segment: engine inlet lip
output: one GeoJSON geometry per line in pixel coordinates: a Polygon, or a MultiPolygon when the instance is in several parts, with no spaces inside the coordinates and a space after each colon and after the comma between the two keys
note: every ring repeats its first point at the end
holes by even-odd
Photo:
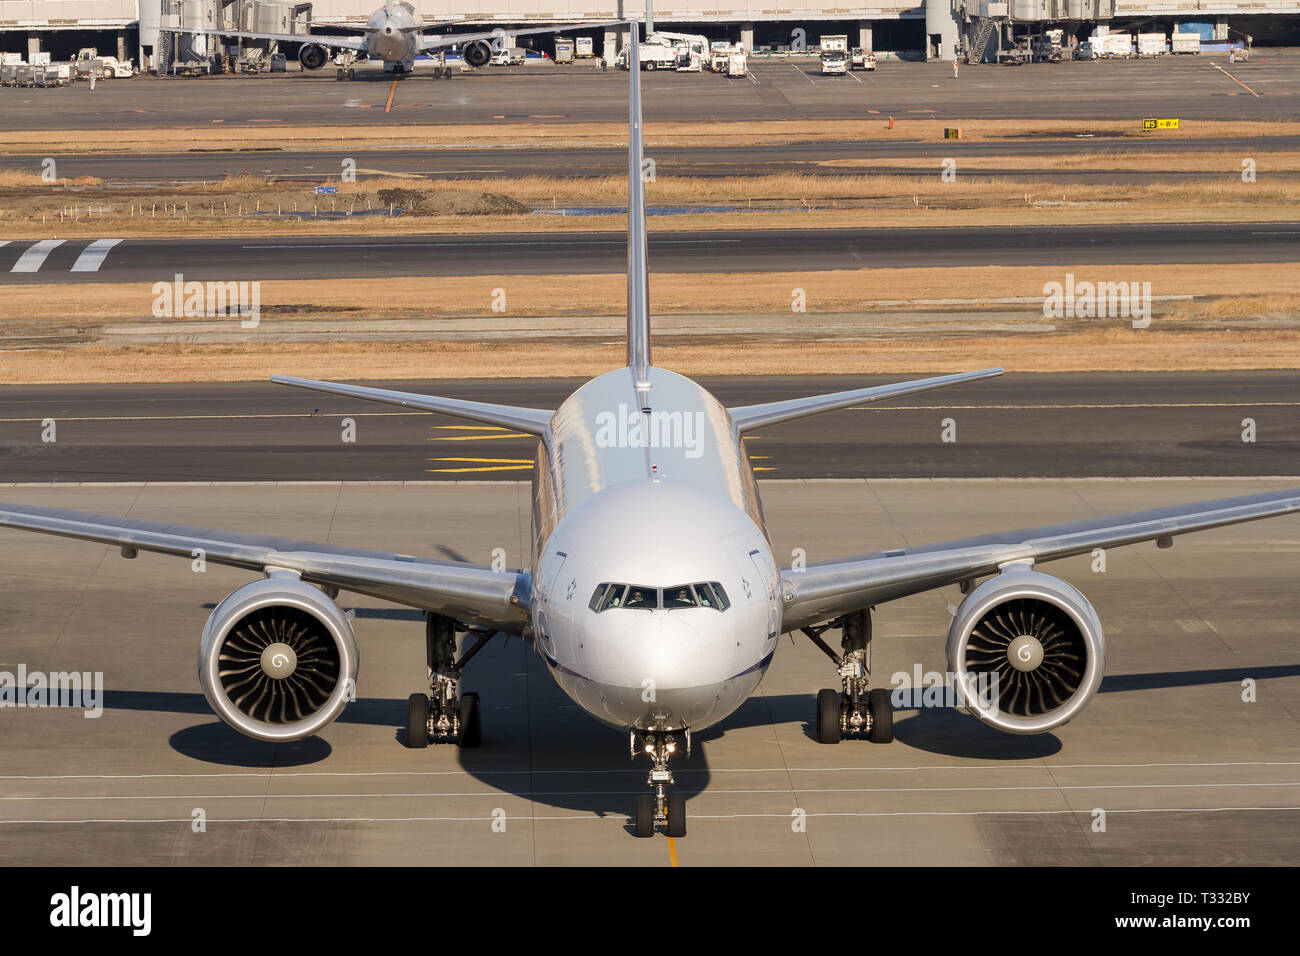
{"type": "Polygon", "coordinates": [[[354,696],[358,669],[358,652],[354,635],[343,610],[316,588],[288,575],[277,574],[265,580],[253,582],[234,592],[221,602],[209,618],[199,647],[198,672],[204,694],[217,716],[243,734],[267,742],[288,742],[311,736],[334,720],[354,696]],[[339,661],[338,680],[325,704],[313,715],[290,723],[272,724],[250,718],[239,710],[226,698],[219,674],[218,653],[208,651],[219,649],[235,625],[247,616],[267,607],[280,605],[295,608],[317,618],[328,633],[338,653],[339,661]],[[224,626],[213,626],[220,621],[224,626]]]}

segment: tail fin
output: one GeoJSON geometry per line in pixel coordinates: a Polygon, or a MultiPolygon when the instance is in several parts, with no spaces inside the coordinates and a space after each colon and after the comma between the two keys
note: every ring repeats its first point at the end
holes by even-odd
{"type": "Polygon", "coordinates": [[[643,164],[639,42],[639,23],[631,20],[631,40],[627,60],[630,77],[629,109],[627,279],[627,365],[632,368],[637,387],[648,387],[648,369],[651,365],[647,232],[643,164]]]}

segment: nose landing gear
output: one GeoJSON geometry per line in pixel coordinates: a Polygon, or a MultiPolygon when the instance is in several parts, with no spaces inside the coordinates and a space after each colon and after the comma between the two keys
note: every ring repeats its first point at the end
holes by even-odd
{"type": "Polygon", "coordinates": [[[459,681],[463,667],[487,642],[494,634],[490,631],[472,630],[465,632],[478,640],[471,648],[457,659],[456,621],[431,613],[426,619],[426,643],[430,694],[412,694],[408,699],[407,746],[411,748],[425,748],[431,740],[453,742],[464,749],[478,747],[482,739],[478,693],[459,693],[459,681]]]}
{"type": "MultiPolygon", "coordinates": [[[[653,837],[656,823],[663,822],[667,836],[675,838],[686,836],[686,816],[684,795],[668,793],[668,789],[675,781],[667,763],[678,749],[678,733],[659,730],[640,733],[634,729],[630,731],[630,749],[634,759],[640,750],[653,762],[646,782],[654,792],[640,796],[636,799],[634,811],[634,831],[637,838],[653,837]]],[[[679,733],[684,737],[687,755],[690,756],[690,733],[687,729],[679,733]]]]}
{"type": "Polygon", "coordinates": [[[842,684],[842,690],[822,689],[817,698],[816,736],[819,743],[834,744],[846,737],[865,737],[874,743],[888,743],[893,741],[892,705],[888,691],[880,688],[870,689],[870,660],[871,620],[869,611],[859,611],[818,627],[802,628],[803,633],[835,662],[842,684]],[[836,654],[821,638],[821,633],[833,627],[842,628],[843,656],[836,654]]]}

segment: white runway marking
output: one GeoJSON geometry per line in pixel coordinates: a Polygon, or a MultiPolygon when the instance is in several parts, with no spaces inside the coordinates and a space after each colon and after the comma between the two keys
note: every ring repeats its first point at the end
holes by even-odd
{"type": "Polygon", "coordinates": [[[70,271],[75,272],[97,272],[102,265],[111,249],[124,240],[121,239],[97,239],[88,245],[83,251],[70,271]]]}
{"type": "Polygon", "coordinates": [[[26,250],[11,269],[12,273],[33,273],[39,270],[49,255],[54,249],[63,244],[64,240],[51,239],[38,241],[26,250]]]}

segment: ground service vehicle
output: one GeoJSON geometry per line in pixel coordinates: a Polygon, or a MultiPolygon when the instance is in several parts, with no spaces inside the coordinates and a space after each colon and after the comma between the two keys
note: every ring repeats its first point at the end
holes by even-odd
{"type": "Polygon", "coordinates": [[[498,66],[505,66],[522,65],[525,61],[526,52],[523,48],[517,47],[513,47],[498,51],[492,56],[491,65],[498,66]]]}
{"type": "Polygon", "coordinates": [[[557,64],[573,62],[575,57],[574,52],[574,41],[569,39],[563,39],[557,38],[555,42],[555,61],[557,64]]]}
{"type": "Polygon", "coordinates": [[[820,60],[821,64],[821,75],[845,75],[848,71],[848,53],[842,50],[830,50],[822,52],[820,60]]]}
{"type": "Polygon", "coordinates": [[[850,65],[851,69],[858,69],[868,71],[876,71],[876,60],[872,51],[861,48],[855,48],[851,54],[850,65]]]}
{"type": "Polygon", "coordinates": [[[1133,46],[1131,34],[1123,33],[1111,33],[1102,38],[1103,44],[1099,51],[1100,55],[1112,58],[1127,58],[1133,56],[1133,46]]]}
{"type": "Polygon", "coordinates": [[[1142,57],[1155,57],[1163,55],[1167,52],[1166,39],[1164,32],[1157,33],[1140,33],[1137,38],[1137,56],[1142,57]]]}

